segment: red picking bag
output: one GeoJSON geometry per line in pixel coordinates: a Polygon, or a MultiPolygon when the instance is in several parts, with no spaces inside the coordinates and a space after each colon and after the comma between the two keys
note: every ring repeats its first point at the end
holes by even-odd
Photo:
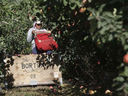
{"type": "Polygon", "coordinates": [[[42,50],[46,51],[50,50],[54,50],[58,48],[58,45],[51,35],[50,33],[42,32],[38,34],[37,33],[35,39],[35,43],[38,49],[38,50],[42,50]]]}

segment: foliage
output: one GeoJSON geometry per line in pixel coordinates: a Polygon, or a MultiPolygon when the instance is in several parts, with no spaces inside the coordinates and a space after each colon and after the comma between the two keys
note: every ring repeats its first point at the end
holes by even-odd
{"type": "MultiPolygon", "coordinates": [[[[75,4],[73,9],[70,4],[71,4],[70,1],[66,0],[64,2],[60,1],[54,2],[51,1],[50,3],[46,1],[47,4],[42,8],[44,8],[44,13],[53,24],[54,26],[56,22],[57,29],[53,30],[53,32],[57,34],[57,39],[60,47],[60,51],[62,55],[62,69],[66,76],[66,77],[70,76],[69,77],[78,79],[82,78],[86,81],[85,77],[86,78],[90,81],[89,77],[97,83],[98,79],[93,79],[98,76],[102,78],[105,76],[101,77],[101,73],[105,73],[109,72],[114,73],[116,77],[119,74],[115,74],[121,71],[121,69],[114,69],[118,66],[122,63],[123,63],[122,58],[127,51],[127,32],[128,30],[126,28],[127,24],[125,23],[127,19],[123,17],[125,17],[127,13],[124,11],[127,11],[123,9],[121,4],[127,1],[123,0],[125,1],[120,4],[115,0],[110,2],[106,1],[100,1],[96,2],[96,0],[90,1],[92,0],[89,0],[86,4],[81,6],[87,9],[84,13],[79,12],[80,6],[79,7],[80,3],[78,5],[77,1],[72,2],[72,5],[75,4]],[[100,60],[102,68],[93,64],[100,60]],[[105,71],[100,71],[100,75],[99,76],[98,70],[103,70],[105,71]],[[73,75],[69,75],[69,73],[71,74],[73,75]],[[96,73],[97,71],[97,74],[93,74],[96,73]],[[56,5],[53,4],[56,3],[56,5]],[[111,6],[113,7],[108,7],[111,6]],[[67,46],[62,46],[65,45],[67,46]]],[[[123,7],[125,7],[128,5],[124,5],[123,7]]],[[[98,81],[100,82],[103,80],[98,81]]]]}
{"type": "Polygon", "coordinates": [[[30,23],[28,23],[29,19],[27,19],[28,15],[27,13],[26,15],[26,11],[28,14],[28,10],[30,9],[27,9],[23,6],[27,6],[24,4],[20,4],[18,1],[14,3],[14,1],[9,3],[7,1],[3,1],[3,3],[1,0],[1,6],[2,4],[1,13],[1,34],[2,32],[1,36],[5,38],[3,42],[3,47],[6,52],[6,53],[11,54],[26,53],[23,51],[28,51],[26,50],[28,46],[24,46],[29,44],[26,41],[26,36],[25,38],[26,32],[28,30],[30,23]],[[19,11],[20,10],[22,11],[19,11]]]}
{"type": "Polygon", "coordinates": [[[120,90],[124,90],[126,94],[128,92],[127,87],[127,72],[128,68],[123,62],[123,57],[128,51],[128,22],[127,24],[128,19],[127,17],[128,15],[127,10],[128,5],[128,0],[99,0],[97,3],[97,0],[10,0],[0,0],[0,16],[1,14],[0,23],[1,21],[0,28],[0,32],[1,30],[0,37],[1,35],[0,42],[0,50],[4,50],[5,55],[10,54],[12,55],[17,54],[27,54],[31,53],[31,48],[30,44],[26,40],[27,30],[31,27],[33,22],[38,19],[44,22],[44,27],[52,31],[52,35],[54,35],[56,40],[59,45],[59,50],[57,50],[61,55],[62,60],[61,69],[65,78],[70,79],[68,78],[73,78],[77,80],[81,80],[89,84],[101,84],[101,83],[105,85],[106,83],[111,86],[110,80],[109,82],[104,81],[104,78],[106,78],[105,74],[109,73],[113,73],[116,75],[110,79],[112,79],[115,77],[113,86],[121,85],[119,87],[120,90]]]}
{"type": "Polygon", "coordinates": [[[29,14],[32,14],[34,9],[32,9],[32,6],[35,6],[35,3],[30,1],[28,2],[27,2],[24,0],[1,0],[0,3],[0,16],[1,14],[0,23],[0,58],[0,75],[4,74],[5,64],[5,60],[6,56],[19,54],[26,54],[31,53],[31,49],[30,45],[26,40],[26,35],[28,30],[32,25],[31,26],[32,21],[29,20],[29,14]],[[30,4],[32,5],[31,7],[30,4]]]}

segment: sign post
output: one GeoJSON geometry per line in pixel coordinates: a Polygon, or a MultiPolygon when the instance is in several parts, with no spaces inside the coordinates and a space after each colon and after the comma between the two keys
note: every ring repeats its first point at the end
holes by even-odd
{"type": "Polygon", "coordinates": [[[42,54],[38,55],[26,55],[16,56],[12,56],[12,58],[8,58],[6,59],[7,63],[6,61],[6,66],[9,66],[6,69],[6,77],[5,77],[9,86],[20,86],[37,85],[42,85],[51,84],[55,84],[54,80],[57,80],[61,85],[62,81],[62,74],[60,70],[59,71],[60,66],[60,64],[59,66],[60,61],[58,57],[58,54],[47,55],[45,54],[41,55],[42,54]]]}

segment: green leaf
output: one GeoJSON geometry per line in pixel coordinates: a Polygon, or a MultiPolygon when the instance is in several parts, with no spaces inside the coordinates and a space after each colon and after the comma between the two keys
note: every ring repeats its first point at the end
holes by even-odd
{"type": "Polygon", "coordinates": [[[108,38],[108,42],[109,41],[113,40],[113,35],[111,33],[108,38]]]}
{"type": "Polygon", "coordinates": [[[120,77],[115,78],[114,81],[124,82],[126,80],[124,78],[120,76],[120,77]]]}
{"type": "Polygon", "coordinates": [[[115,26],[119,29],[122,29],[122,25],[117,25],[115,26]]]}
{"type": "Polygon", "coordinates": [[[103,27],[99,32],[101,33],[99,34],[103,34],[101,35],[105,34],[106,28],[107,27],[103,27]]]}
{"type": "Polygon", "coordinates": [[[108,16],[109,18],[113,18],[114,19],[115,18],[113,14],[111,13],[113,12],[105,11],[107,12],[103,12],[103,16],[108,16]]]}
{"type": "Polygon", "coordinates": [[[101,21],[98,21],[98,28],[101,28],[102,24],[101,21]]]}
{"type": "Polygon", "coordinates": [[[128,66],[126,66],[124,70],[124,74],[127,78],[128,76],[128,66]]]}
{"type": "Polygon", "coordinates": [[[120,35],[123,36],[126,38],[128,38],[128,32],[124,32],[120,35]]]}
{"type": "Polygon", "coordinates": [[[114,16],[116,16],[117,10],[116,8],[112,9],[114,10],[113,13],[114,16]]]}
{"type": "Polygon", "coordinates": [[[125,82],[124,85],[124,87],[128,88],[128,82],[125,82]]]}
{"type": "Polygon", "coordinates": [[[84,40],[87,40],[88,38],[88,36],[84,37],[84,40]]]}
{"type": "Polygon", "coordinates": [[[73,0],[77,7],[78,6],[81,4],[82,3],[76,0],[73,0]]]}
{"type": "Polygon", "coordinates": [[[127,51],[128,49],[128,45],[124,45],[124,50],[127,51]]]}
{"type": "Polygon", "coordinates": [[[114,87],[119,86],[120,82],[114,82],[112,85],[112,87],[114,87]]]}
{"type": "Polygon", "coordinates": [[[70,6],[70,7],[73,11],[75,9],[77,5],[73,5],[75,6],[70,6]]]}
{"type": "Polygon", "coordinates": [[[65,6],[67,6],[68,2],[65,0],[63,0],[64,7],[65,6]]]}
{"type": "Polygon", "coordinates": [[[93,2],[91,1],[93,0],[88,0],[89,3],[93,2]]]}
{"type": "Polygon", "coordinates": [[[123,63],[121,63],[120,66],[117,67],[117,69],[119,69],[125,66],[125,64],[123,63]]]}
{"type": "Polygon", "coordinates": [[[123,90],[124,86],[122,86],[118,88],[115,90],[119,91],[123,90]]]}
{"type": "Polygon", "coordinates": [[[90,29],[91,34],[92,33],[96,30],[97,26],[92,26],[90,29]]]}
{"type": "Polygon", "coordinates": [[[65,18],[66,17],[62,16],[62,20],[65,20],[65,18]]]}
{"type": "Polygon", "coordinates": [[[106,26],[108,23],[105,21],[103,21],[101,25],[102,25],[102,27],[106,26]]]}
{"type": "Polygon", "coordinates": [[[91,20],[95,18],[94,16],[90,16],[89,15],[88,20],[91,20]]]}
{"type": "Polygon", "coordinates": [[[103,9],[106,5],[107,4],[102,4],[98,10],[99,13],[103,11],[103,9]]]}

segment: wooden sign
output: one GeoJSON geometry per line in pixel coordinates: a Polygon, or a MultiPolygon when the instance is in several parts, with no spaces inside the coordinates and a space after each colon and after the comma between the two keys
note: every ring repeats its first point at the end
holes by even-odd
{"type": "Polygon", "coordinates": [[[58,80],[56,81],[62,83],[62,76],[60,71],[59,70],[60,67],[59,62],[60,64],[59,55],[57,54],[48,55],[44,54],[39,54],[41,55],[26,55],[16,56],[12,56],[12,58],[7,58],[6,61],[6,80],[9,86],[18,86],[35,85],[40,85],[44,84],[42,85],[49,84],[55,84],[55,82],[53,81],[58,80]]]}

